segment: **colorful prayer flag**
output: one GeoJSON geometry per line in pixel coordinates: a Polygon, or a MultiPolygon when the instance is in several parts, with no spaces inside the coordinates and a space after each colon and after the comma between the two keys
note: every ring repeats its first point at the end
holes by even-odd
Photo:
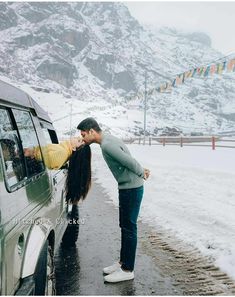
{"type": "Polygon", "coordinates": [[[172,91],[172,82],[168,82],[166,86],[166,90],[168,91],[172,91]]]}
{"type": "Polygon", "coordinates": [[[229,60],[227,64],[227,70],[230,71],[228,72],[233,71],[233,69],[234,65],[233,60],[229,60]]]}
{"type": "Polygon", "coordinates": [[[193,70],[188,70],[190,71],[185,72],[185,78],[190,78],[192,76],[193,70]]]}
{"type": "MultiPolygon", "coordinates": [[[[222,74],[226,69],[231,72],[231,71],[235,72],[235,58],[232,59],[227,61],[220,62],[216,64],[212,64],[210,65],[197,67],[193,69],[183,72],[185,73],[178,74],[172,82],[168,82],[163,84],[159,87],[153,90],[157,90],[158,92],[171,91],[172,91],[172,87],[175,87],[185,82],[185,79],[193,77],[197,74],[198,76],[202,76],[206,77],[215,73],[222,74]]],[[[148,93],[152,95],[152,92],[148,93]]]]}
{"type": "Polygon", "coordinates": [[[225,60],[223,63],[223,72],[226,68],[226,66],[227,62],[225,60]]]}
{"type": "Polygon", "coordinates": [[[182,74],[178,74],[180,75],[177,75],[176,79],[176,83],[177,85],[182,84],[183,77],[182,74]]]}
{"type": "Polygon", "coordinates": [[[213,75],[216,71],[216,64],[215,66],[214,64],[210,66],[210,74],[213,75]]]}
{"type": "Polygon", "coordinates": [[[207,66],[205,72],[204,73],[204,77],[207,77],[209,74],[210,70],[210,66],[207,66]]]}
{"type": "Polygon", "coordinates": [[[204,67],[200,67],[200,75],[199,73],[200,76],[204,74],[204,67]]]}
{"type": "Polygon", "coordinates": [[[165,83],[161,85],[160,88],[160,92],[164,92],[166,89],[166,83],[165,83]]]}
{"type": "Polygon", "coordinates": [[[192,76],[193,78],[197,72],[197,68],[196,67],[193,71],[192,76]]]}
{"type": "Polygon", "coordinates": [[[217,66],[217,70],[215,71],[219,74],[222,74],[223,68],[223,64],[221,63],[219,63],[215,66],[217,66]]]}

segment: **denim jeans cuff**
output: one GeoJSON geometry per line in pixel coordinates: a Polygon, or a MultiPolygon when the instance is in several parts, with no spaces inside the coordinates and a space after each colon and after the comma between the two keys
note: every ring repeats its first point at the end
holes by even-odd
{"type": "Polygon", "coordinates": [[[123,270],[127,270],[132,272],[134,269],[132,268],[131,270],[130,267],[128,267],[124,264],[123,263],[121,267],[123,270]]]}

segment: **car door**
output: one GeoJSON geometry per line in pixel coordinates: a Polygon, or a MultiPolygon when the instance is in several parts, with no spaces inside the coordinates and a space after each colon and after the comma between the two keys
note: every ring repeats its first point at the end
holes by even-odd
{"type": "MultiPolygon", "coordinates": [[[[63,234],[67,225],[67,216],[68,208],[65,199],[65,184],[67,173],[67,164],[65,164],[61,169],[57,170],[51,169],[47,169],[49,172],[51,176],[53,185],[53,195],[55,202],[56,206],[57,228],[56,233],[57,231],[56,241],[60,241],[63,234]]],[[[54,144],[58,143],[58,140],[56,132],[52,124],[41,120],[40,123],[46,144],[54,144]]]]}

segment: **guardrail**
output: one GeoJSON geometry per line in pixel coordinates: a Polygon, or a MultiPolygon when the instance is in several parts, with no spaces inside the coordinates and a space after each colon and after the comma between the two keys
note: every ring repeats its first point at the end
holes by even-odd
{"type": "Polygon", "coordinates": [[[181,147],[186,146],[200,146],[211,147],[214,151],[216,147],[233,148],[235,148],[235,139],[223,138],[224,137],[214,136],[163,136],[159,137],[148,137],[144,139],[143,137],[131,138],[127,139],[123,139],[125,143],[129,144],[156,145],[164,145],[162,146],[171,145],[180,145],[181,147]]]}

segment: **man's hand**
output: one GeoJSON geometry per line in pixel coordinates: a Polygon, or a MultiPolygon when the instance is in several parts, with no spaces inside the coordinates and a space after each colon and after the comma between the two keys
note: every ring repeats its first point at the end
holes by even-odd
{"type": "Polygon", "coordinates": [[[147,180],[150,175],[150,170],[145,168],[144,169],[144,179],[147,180]]]}

